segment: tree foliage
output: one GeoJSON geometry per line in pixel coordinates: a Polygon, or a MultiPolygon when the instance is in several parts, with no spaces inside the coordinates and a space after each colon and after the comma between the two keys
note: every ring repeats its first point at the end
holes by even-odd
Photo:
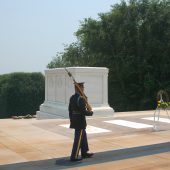
{"type": "Polygon", "coordinates": [[[77,38],[77,42],[70,45],[48,65],[49,68],[71,66],[99,66],[108,67],[110,71],[109,76],[109,102],[117,111],[136,110],[153,109],[155,106],[155,97],[158,90],[161,89],[170,90],[170,69],[169,71],[170,63],[170,0],[131,0],[128,2],[123,1],[119,4],[114,5],[109,13],[100,13],[98,20],[87,18],[82,21],[79,28],[76,33],[77,38]]]}
{"type": "Polygon", "coordinates": [[[8,118],[12,116],[17,115],[35,114],[39,109],[40,104],[43,103],[44,99],[45,83],[44,76],[40,73],[10,73],[12,74],[8,74],[0,75],[0,118],[8,118]]]}

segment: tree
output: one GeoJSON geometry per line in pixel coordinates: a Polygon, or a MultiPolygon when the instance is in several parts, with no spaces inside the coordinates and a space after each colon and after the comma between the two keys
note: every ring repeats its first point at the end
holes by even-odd
{"type": "Polygon", "coordinates": [[[0,118],[9,118],[12,116],[17,115],[35,114],[39,109],[40,104],[42,104],[44,100],[45,82],[44,76],[40,73],[12,73],[10,74],[0,75],[0,118]]]}
{"type": "Polygon", "coordinates": [[[67,66],[101,66],[108,67],[110,71],[109,76],[109,102],[117,111],[152,109],[155,107],[155,100],[156,94],[159,89],[163,89],[170,90],[170,73],[169,69],[170,63],[170,0],[130,0],[128,3],[124,1],[113,6],[110,12],[99,14],[99,20],[96,20],[89,18],[82,21],[76,34],[78,42],[77,40],[76,46],[71,44],[62,54],[60,60],[67,66]]]}

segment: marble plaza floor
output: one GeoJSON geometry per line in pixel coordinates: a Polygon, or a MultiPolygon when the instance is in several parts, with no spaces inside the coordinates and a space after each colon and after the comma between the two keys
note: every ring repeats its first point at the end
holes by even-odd
{"type": "Polygon", "coordinates": [[[159,122],[156,123],[156,129],[153,127],[154,123],[153,119],[154,111],[142,111],[140,112],[115,112],[113,116],[105,117],[89,117],[87,120],[88,124],[87,131],[90,150],[95,153],[93,158],[85,159],[80,162],[69,162],[69,156],[71,151],[74,131],[68,128],[69,120],[67,119],[50,119],[46,120],[28,119],[0,119],[0,170],[41,170],[72,169],[89,170],[93,169],[127,170],[170,170],[170,120],[164,111],[161,111],[159,122]]]}

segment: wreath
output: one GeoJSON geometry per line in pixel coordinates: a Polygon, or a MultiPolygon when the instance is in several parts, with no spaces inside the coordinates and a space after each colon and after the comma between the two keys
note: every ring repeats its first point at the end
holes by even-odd
{"type": "Polygon", "coordinates": [[[157,94],[157,108],[167,109],[165,108],[170,107],[169,97],[167,92],[164,90],[159,90],[157,94]]]}

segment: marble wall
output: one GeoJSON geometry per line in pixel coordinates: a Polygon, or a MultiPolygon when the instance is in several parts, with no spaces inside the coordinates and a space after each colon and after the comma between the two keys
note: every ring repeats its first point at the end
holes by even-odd
{"type": "MultiPolygon", "coordinates": [[[[71,95],[74,94],[74,86],[73,81],[68,75],[64,68],[55,68],[57,69],[53,69],[45,70],[45,99],[44,103],[40,106],[40,111],[37,111],[37,116],[39,119],[48,118],[68,118],[68,108],[69,100],[71,95]]],[[[108,69],[103,67],[68,67],[67,69],[73,76],[77,82],[84,82],[85,89],[85,93],[88,98],[88,100],[93,109],[94,113],[94,116],[98,116],[113,115],[114,111],[108,104],[108,69]]]]}

